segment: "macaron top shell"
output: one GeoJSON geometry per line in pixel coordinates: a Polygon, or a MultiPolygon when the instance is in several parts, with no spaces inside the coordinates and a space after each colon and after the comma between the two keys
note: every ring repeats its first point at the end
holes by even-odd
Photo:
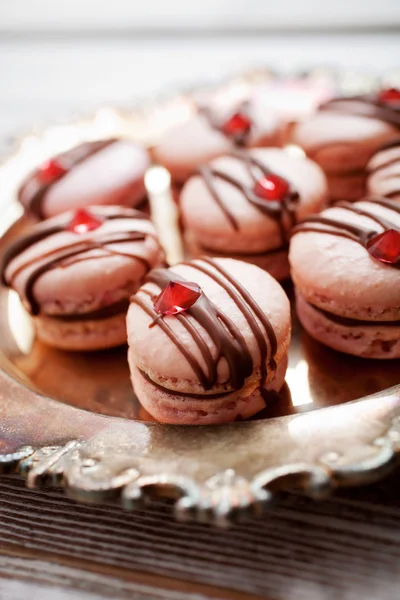
{"type": "Polygon", "coordinates": [[[368,172],[367,186],[368,192],[372,194],[376,194],[400,201],[400,138],[398,138],[391,143],[388,143],[376,152],[367,165],[367,174],[368,172]]]}
{"type": "Polygon", "coordinates": [[[132,141],[120,139],[112,139],[95,142],[86,142],[51,159],[66,169],[63,175],[50,181],[40,168],[26,179],[19,191],[19,200],[26,208],[41,218],[48,218],[67,211],[94,205],[123,205],[135,207],[142,202],[146,194],[144,179],[145,173],[150,163],[149,156],[146,150],[132,141]]]}
{"type": "MultiPolygon", "coordinates": [[[[196,238],[201,245],[208,249],[226,251],[260,252],[279,247],[283,244],[280,220],[267,214],[248,200],[245,193],[230,182],[214,176],[212,181],[224,210],[216,201],[203,176],[195,175],[185,185],[181,194],[181,205],[182,215],[185,226],[196,238]],[[237,224],[236,229],[227,215],[227,211],[237,224]]],[[[321,211],[327,204],[327,186],[325,177],[320,167],[307,158],[289,153],[287,150],[276,148],[267,149],[255,149],[248,151],[248,156],[254,158],[271,171],[287,180],[299,195],[299,201],[295,205],[296,220],[302,220],[311,213],[321,211]]],[[[253,190],[255,181],[251,171],[243,158],[232,156],[225,156],[211,161],[209,168],[222,172],[233,178],[248,189],[253,190]]],[[[261,172],[256,170],[260,176],[261,172]]]]}
{"type": "Polygon", "coordinates": [[[377,147],[399,135],[400,129],[400,116],[399,93],[394,90],[381,90],[372,94],[366,95],[334,98],[321,105],[316,114],[293,129],[292,141],[304,148],[307,154],[318,162],[323,168],[332,173],[364,168],[366,163],[377,147]],[[355,146],[358,152],[353,152],[355,146]]]}
{"type": "Polygon", "coordinates": [[[148,270],[163,263],[164,257],[153,226],[146,216],[133,209],[117,207],[92,207],[90,214],[103,218],[104,222],[94,230],[86,233],[76,233],[62,228],[71,221],[74,213],[65,213],[39,224],[33,228],[30,234],[35,235],[61,225],[60,230],[30,245],[9,262],[4,274],[5,281],[18,292],[28,309],[32,311],[27,295],[30,277],[44,266],[43,272],[35,278],[32,292],[37,309],[32,312],[50,315],[58,315],[86,313],[126,298],[138,288],[148,270]],[[67,255],[77,249],[83,250],[77,255],[67,255]]]}
{"type": "Polygon", "coordinates": [[[292,133],[292,142],[301,146],[312,159],[316,160],[321,167],[328,170],[332,170],[332,162],[337,170],[345,169],[347,165],[351,164],[351,168],[362,168],[376,148],[399,134],[399,129],[391,124],[378,119],[369,118],[354,114],[347,114],[325,110],[315,114],[295,127],[292,133]],[[356,156],[354,152],[354,144],[361,149],[356,156]]]}
{"type": "MultiPolygon", "coordinates": [[[[174,180],[183,182],[196,171],[198,166],[222,155],[227,154],[235,148],[235,144],[232,138],[226,135],[220,128],[214,126],[203,112],[197,112],[186,121],[168,130],[153,151],[155,159],[171,171],[174,180]]],[[[244,147],[279,145],[283,144],[283,125],[274,111],[264,109],[262,104],[256,101],[250,101],[246,112],[251,117],[252,125],[243,143],[244,147]]],[[[234,108],[229,112],[223,112],[213,108],[213,119],[222,125],[225,119],[235,112],[234,108]]]]}
{"type": "MultiPolygon", "coordinates": [[[[214,306],[221,310],[242,335],[252,358],[255,368],[250,378],[260,377],[260,349],[259,344],[244,314],[230,295],[213,275],[221,276],[216,267],[220,267],[249,293],[269,320],[276,337],[277,349],[275,359],[278,364],[287,351],[290,338],[290,308],[288,298],[279,284],[267,273],[253,265],[230,259],[215,259],[210,262],[200,259],[188,263],[180,264],[170,269],[172,276],[176,274],[188,281],[197,283],[214,306]],[[203,272],[195,265],[208,269],[211,275],[203,272]]],[[[194,369],[171,338],[156,321],[154,326],[150,327],[154,320],[154,315],[147,314],[142,307],[135,302],[135,297],[152,309],[154,299],[160,292],[159,286],[152,283],[146,283],[135,296],[129,310],[127,320],[129,351],[139,369],[143,371],[156,383],[177,391],[205,394],[204,388],[200,383],[194,369]]],[[[194,328],[208,348],[217,366],[217,380],[209,392],[221,391],[226,392],[233,389],[230,380],[230,373],[227,360],[216,346],[209,333],[189,312],[185,317],[194,328]]],[[[203,355],[190,332],[176,315],[159,316],[189,352],[206,373],[207,365],[203,355]]],[[[254,317],[266,340],[267,336],[258,317],[254,317]]],[[[227,284],[226,276],[222,276],[222,280],[227,284]]]]}
{"type": "MultiPolygon", "coordinates": [[[[355,241],[333,234],[303,230],[300,224],[299,231],[292,236],[289,255],[293,280],[306,300],[320,308],[341,316],[366,320],[400,320],[400,270],[392,265],[386,264],[371,256],[365,246],[355,241]]],[[[369,218],[339,207],[333,207],[322,212],[320,217],[333,219],[343,223],[352,224],[380,233],[384,230],[377,222],[369,218]]],[[[365,210],[392,223],[394,229],[400,229],[400,213],[364,200],[351,205],[356,209],[365,210]]]]}

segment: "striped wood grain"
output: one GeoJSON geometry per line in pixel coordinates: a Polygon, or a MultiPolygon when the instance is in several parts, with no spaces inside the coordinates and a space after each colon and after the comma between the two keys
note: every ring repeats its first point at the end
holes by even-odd
{"type": "MultiPolygon", "coordinates": [[[[48,571],[48,577],[61,578],[60,568],[80,569],[83,574],[70,577],[70,589],[78,589],[76,581],[81,577],[88,593],[92,592],[94,583],[100,581],[97,571],[107,579],[102,588],[114,589],[114,598],[124,597],[125,590],[118,590],[118,578],[127,579],[134,572],[137,585],[164,587],[168,593],[183,593],[188,600],[195,597],[239,598],[258,597],[271,599],[300,600],[328,599],[337,600],[397,600],[400,581],[400,484],[396,473],[382,485],[347,492],[329,501],[318,503],[290,494],[261,522],[251,520],[226,532],[201,525],[178,524],[172,520],[169,504],[159,501],[153,503],[145,510],[130,515],[115,507],[86,507],[64,498],[60,491],[27,491],[20,481],[8,478],[2,480],[0,488],[0,543],[6,555],[13,546],[14,561],[23,557],[27,569],[35,567],[37,573],[48,571]]],[[[8,562],[0,571],[0,576],[9,577],[10,566],[8,562]]]]}

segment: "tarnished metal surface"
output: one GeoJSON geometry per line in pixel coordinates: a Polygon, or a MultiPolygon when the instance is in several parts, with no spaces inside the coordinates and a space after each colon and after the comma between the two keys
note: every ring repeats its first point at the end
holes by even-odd
{"type": "Polygon", "coordinates": [[[258,514],[268,506],[275,493],[282,489],[298,488],[315,497],[323,497],[339,485],[354,485],[371,481],[381,477],[394,467],[400,446],[400,385],[361,401],[304,414],[221,426],[195,427],[171,426],[103,416],[83,411],[35,394],[2,374],[1,379],[1,420],[2,454],[0,466],[4,472],[17,471],[25,476],[29,486],[64,485],[68,494],[78,500],[96,503],[118,497],[127,509],[133,509],[150,493],[177,496],[176,511],[178,518],[214,521],[223,526],[230,517],[240,517],[250,512],[258,514]]]}

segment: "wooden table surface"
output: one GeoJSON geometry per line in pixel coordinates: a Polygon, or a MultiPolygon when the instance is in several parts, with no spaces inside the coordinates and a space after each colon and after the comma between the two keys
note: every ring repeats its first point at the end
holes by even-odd
{"type": "MultiPolygon", "coordinates": [[[[178,600],[265,598],[271,600],[397,600],[400,596],[400,482],[397,474],[382,483],[368,488],[343,492],[331,500],[319,503],[289,494],[261,521],[250,521],[225,532],[203,525],[185,525],[174,522],[167,502],[155,502],[142,512],[128,514],[116,507],[86,507],[66,499],[61,491],[28,491],[20,480],[6,477],[0,481],[0,600],[92,600],[105,598],[143,600],[155,599],[178,600]]],[[[316,61],[358,68],[390,69],[398,64],[399,34],[386,34],[347,36],[279,37],[269,36],[211,39],[130,39],[36,38],[0,38],[0,136],[12,136],[32,123],[67,115],[70,111],[111,102],[124,101],[155,93],[160,89],[221,76],[249,65],[271,64],[279,69],[311,64],[316,61]]]]}
{"type": "Polygon", "coordinates": [[[194,600],[207,599],[330,600],[398,600],[400,580],[400,480],[397,473],[382,484],[345,492],[328,501],[318,503],[299,496],[286,495],[262,521],[251,520],[223,531],[204,525],[180,524],[173,521],[169,504],[158,500],[139,513],[125,513],[118,507],[85,507],[67,499],[58,491],[27,491],[21,481],[11,478],[3,479],[0,488],[0,598],[10,600],[107,599],[138,599],[194,600]]]}

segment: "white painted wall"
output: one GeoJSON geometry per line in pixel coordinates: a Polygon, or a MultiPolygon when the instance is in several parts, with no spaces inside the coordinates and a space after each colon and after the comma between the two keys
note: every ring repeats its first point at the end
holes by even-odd
{"type": "Polygon", "coordinates": [[[400,0],[66,0],[0,0],[0,31],[47,30],[53,28],[61,30],[81,29],[85,30],[131,28],[183,28],[187,27],[228,29],[234,27],[258,28],[263,27],[270,29],[278,27],[298,28],[307,27],[369,27],[400,26],[400,0]]]}

